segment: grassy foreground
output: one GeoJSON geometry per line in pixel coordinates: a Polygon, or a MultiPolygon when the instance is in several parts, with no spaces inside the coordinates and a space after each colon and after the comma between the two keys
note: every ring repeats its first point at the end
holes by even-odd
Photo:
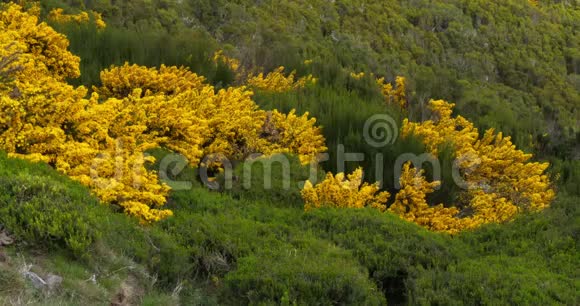
{"type": "MultiPolygon", "coordinates": [[[[369,210],[342,210],[326,209],[305,213],[299,203],[273,202],[262,199],[252,192],[223,194],[199,188],[172,193],[170,205],[176,216],[150,226],[141,226],[134,220],[121,214],[111,213],[111,208],[100,204],[84,187],[58,174],[48,166],[10,159],[0,152],[0,222],[15,242],[0,248],[0,304],[75,305],[179,305],[251,304],[256,305],[317,305],[340,304],[366,305],[395,304],[557,304],[578,305],[580,255],[577,250],[579,227],[578,198],[561,195],[553,207],[539,214],[525,215],[508,224],[488,226],[453,237],[429,232],[392,215],[369,210]],[[42,277],[53,274],[64,277],[62,284],[51,290],[37,289],[21,273],[28,270],[42,277]]],[[[192,175],[193,171],[184,173],[183,179],[192,175]]]]}

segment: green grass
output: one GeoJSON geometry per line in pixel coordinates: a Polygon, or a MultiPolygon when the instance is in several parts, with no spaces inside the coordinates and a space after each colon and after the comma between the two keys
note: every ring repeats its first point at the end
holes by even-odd
{"type": "Polygon", "coordinates": [[[0,263],[0,296],[5,296],[10,295],[17,294],[24,289],[24,282],[20,276],[17,270],[11,269],[8,265],[4,263],[0,263]]]}
{"type": "MultiPolygon", "coordinates": [[[[372,210],[322,209],[306,213],[297,202],[283,203],[283,197],[258,196],[260,189],[253,190],[228,193],[213,192],[200,187],[172,193],[169,205],[176,215],[152,226],[145,227],[101,204],[91,196],[87,189],[58,174],[47,166],[7,158],[0,154],[0,194],[11,196],[0,197],[0,220],[17,238],[17,244],[8,248],[8,256],[13,258],[11,265],[0,263],[0,272],[9,286],[1,286],[0,302],[19,297],[50,304],[108,304],[129,279],[142,305],[216,305],[272,305],[347,304],[351,305],[414,304],[577,304],[580,274],[576,272],[580,259],[577,249],[579,226],[578,197],[562,194],[552,207],[540,213],[525,215],[505,225],[491,225],[453,237],[430,232],[393,215],[372,210]],[[63,288],[54,297],[46,297],[37,292],[17,274],[19,253],[41,273],[54,273],[64,277],[63,288]],[[58,207],[74,217],[68,226],[37,226],[32,220],[38,213],[48,214],[54,224],[60,224],[58,213],[45,209],[48,205],[58,207]],[[85,240],[87,252],[80,252],[76,244],[67,243],[67,238],[86,234],[93,238],[85,240]],[[30,188],[14,189],[13,179],[30,188]],[[94,274],[98,275],[96,284],[86,281],[94,274]],[[40,185],[43,193],[30,193],[40,185]],[[27,207],[28,212],[20,212],[17,207],[27,207]],[[83,231],[89,224],[91,231],[83,231]]],[[[192,169],[182,175],[193,179],[192,169]]]]}

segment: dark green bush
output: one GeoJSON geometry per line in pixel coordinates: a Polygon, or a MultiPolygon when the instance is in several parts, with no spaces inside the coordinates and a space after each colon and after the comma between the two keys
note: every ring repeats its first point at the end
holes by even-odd
{"type": "Polygon", "coordinates": [[[428,232],[413,224],[401,220],[396,216],[389,213],[381,213],[373,209],[354,210],[338,209],[322,209],[305,214],[303,218],[310,229],[316,231],[320,237],[330,240],[340,247],[351,251],[361,264],[369,270],[369,277],[374,280],[389,302],[401,303],[407,300],[407,282],[415,277],[421,269],[443,269],[452,262],[458,259],[451,246],[452,241],[446,236],[428,232]]]}
{"type": "Polygon", "coordinates": [[[350,253],[336,247],[329,247],[328,242],[309,240],[304,240],[299,247],[287,247],[276,250],[258,251],[251,255],[240,259],[238,263],[238,269],[226,275],[224,295],[232,304],[267,305],[285,303],[303,305],[385,305],[385,298],[377,289],[375,284],[370,281],[367,276],[368,272],[357,263],[350,253]]]}
{"type": "Polygon", "coordinates": [[[465,249],[470,250],[474,256],[490,256],[499,254],[512,257],[525,257],[531,260],[538,260],[551,271],[570,276],[574,275],[579,258],[577,252],[577,245],[580,241],[580,225],[578,221],[580,217],[580,210],[578,206],[578,198],[560,194],[558,199],[553,203],[551,207],[539,213],[526,214],[507,224],[490,224],[472,232],[467,232],[459,236],[461,242],[466,244],[465,249]]]}
{"type": "Polygon", "coordinates": [[[250,217],[260,209],[265,209],[265,205],[256,206],[250,202],[241,202],[234,200],[230,197],[212,193],[199,189],[193,191],[176,193],[172,207],[175,213],[175,217],[162,221],[158,224],[163,230],[171,235],[176,242],[188,248],[194,269],[191,275],[207,279],[213,275],[221,277],[234,269],[238,258],[248,255],[265,247],[272,248],[282,244],[295,233],[296,229],[276,220],[267,220],[273,223],[263,221],[250,217]],[[255,208],[248,211],[244,211],[244,204],[255,208]]]}
{"type": "Polygon", "coordinates": [[[287,208],[272,208],[270,204],[243,200],[235,200],[230,197],[196,189],[196,191],[175,193],[173,205],[177,216],[163,221],[159,224],[165,231],[171,234],[178,243],[188,247],[194,269],[191,277],[208,281],[220,288],[222,300],[227,303],[236,304],[261,304],[280,303],[286,291],[290,301],[296,301],[300,304],[359,303],[379,304],[382,299],[374,284],[367,279],[367,272],[349,253],[309,234],[299,226],[302,210],[287,208]]]}
{"type": "MultiPolygon", "coordinates": [[[[238,164],[234,170],[232,188],[224,188],[225,192],[235,198],[239,199],[256,200],[270,203],[274,206],[278,207],[288,205],[293,207],[302,208],[304,204],[300,192],[306,180],[310,180],[311,172],[310,165],[302,165],[297,157],[289,155],[277,155],[270,158],[261,158],[256,160],[238,164]]],[[[311,170],[314,171],[315,182],[323,181],[325,174],[320,168],[311,170]]],[[[220,186],[225,187],[225,178],[223,174],[219,179],[220,186]]]]}
{"type": "Polygon", "coordinates": [[[445,270],[431,270],[421,271],[413,282],[413,295],[411,303],[421,305],[493,305],[504,304],[523,305],[574,304],[577,297],[577,285],[575,280],[550,271],[538,263],[527,258],[517,257],[509,257],[501,256],[490,256],[474,259],[466,259],[450,266],[445,270]]]}

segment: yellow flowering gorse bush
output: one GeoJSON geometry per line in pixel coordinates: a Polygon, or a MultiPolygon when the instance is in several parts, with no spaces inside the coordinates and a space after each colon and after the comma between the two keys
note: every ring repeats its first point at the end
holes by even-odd
{"type": "MultiPolygon", "coordinates": [[[[442,182],[428,182],[424,176],[424,172],[412,168],[410,163],[404,164],[400,180],[401,190],[396,194],[394,203],[387,209],[408,221],[414,222],[431,230],[454,234],[466,229],[470,229],[492,222],[505,222],[512,219],[519,213],[525,211],[537,211],[548,207],[556,195],[545,172],[549,164],[545,163],[529,162],[532,156],[516,149],[508,137],[503,137],[502,133],[495,134],[491,128],[481,137],[471,122],[460,116],[452,117],[453,104],[439,100],[429,102],[435,118],[421,123],[414,123],[405,118],[402,129],[403,138],[412,134],[420,136],[431,153],[437,155],[442,145],[451,144],[455,150],[459,170],[466,189],[460,196],[460,202],[449,205],[440,204],[432,206],[426,200],[428,194],[433,192],[442,182]]],[[[325,181],[315,187],[308,183],[302,193],[307,209],[324,206],[343,207],[360,207],[349,203],[348,197],[337,191],[344,184],[342,176],[336,178],[329,174],[325,181]]]]}
{"type": "Polygon", "coordinates": [[[447,208],[440,204],[431,207],[427,202],[426,198],[428,194],[433,192],[440,185],[440,181],[428,182],[424,176],[424,170],[418,171],[414,168],[411,168],[411,163],[406,163],[403,167],[400,179],[401,190],[396,194],[395,201],[389,208],[390,211],[400,216],[407,221],[414,222],[420,225],[436,231],[444,231],[452,233],[458,232],[465,222],[463,219],[453,218],[460,212],[456,207],[447,208]]]}
{"type": "Polygon", "coordinates": [[[105,29],[107,25],[106,24],[102,17],[102,14],[94,11],[92,11],[93,16],[95,24],[98,29],[105,29]]]}
{"type": "Polygon", "coordinates": [[[316,128],[316,118],[308,118],[309,114],[308,111],[301,116],[297,116],[294,109],[288,114],[284,114],[275,110],[266,114],[266,122],[262,128],[262,135],[266,137],[267,142],[261,148],[262,152],[269,155],[277,153],[287,152],[298,154],[300,160],[302,164],[307,164],[317,159],[318,154],[323,153],[327,150],[324,137],[316,128]]]}
{"type": "Polygon", "coordinates": [[[362,168],[359,168],[345,178],[344,173],[340,173],[334,176],[329,172],[324,181],[314,187],[311,182],[307,181],[301,193],[305,203],[305,209],[308,210],[324,207],[349,208],[359,208],[370,207],[378,209],[382,211],[386,210],[386,204],[390,195],[388,192],[379,192],[380,188],[378,183],[374,184],[363,183],[363,173],[362,168]]]}
{"type": "Polygon", "coordinates": [[[310,75],[296,80],[296,71],[292,71],[287,77],[284,73],[285,67],[280,67],[266,75],[262,72],[256,76],[250,76],[247,81],[248,85],[254,88],[266,91],[275,92],[285,92],[297,89],[303,88],[309,84],[313,84],[317,82],[317,79],[310,75]]]}
{"type": "Polygon", "coordinates": [[[535,210],[547,208],[556,195],[548,177],[544,173],[550,164],[546,163],[530,162],[532,155],[516,149],[515,145],[510,141],[510,137],[504,137],[501,133],[495,134],[493,129],[488,130],[480,139],[478,130],[466,119],[460,116],[451,117],[454,104],[439,100],[430,102],[430,106],[434,114],[434,120],[429,120],[422,123],[414,123],[404,120],[402,131],[403,136],[414,134],[422,137],[425,144],[430,152],[437,156],[438,149],[442,144],[451,143],[454,148],[459,168],[470,192],[477,194],[482,191],[496,194],[519,208],[535,210]]]}
{"type": "MultiPolygon", "coordinates": [[[[68,23],[85,24],[90,21],[90,17],[89,13],[83,11],[77,14],[65,14],[63,8],[57,8],[50,11],[47,17],[50,21],[57,23],[67,24],[68,23]]],[[[106,23],[102,18],[101,14],[93,11],[91,13],[93,16],[95,24],[98,29],[102,29],[106,28],[106,23]]]]}
{"type": "Polygon", "coordinates": [[[133,66],[112,67],[101,74],[103,85],[87,98],[88,91],[83,87],[73,87],[63,80],[79,76],[79,58],[67,51],[68,41],[44,23],[38,23],[38,18],[25,12],[18,5],[8,4],[0,12],[0,75],[4,76],[0,92],[0,149],[8,152],[10,156],[48,163],[61,172],[89,187],[104,202],[118,205],[128,214],[138,217],[143,222],[156,221],[171,215],[171,211],[163,209],[170,187],[160,182],[155,172],[147,169],[146,164],[155,160],[143,153],[150,149],[163,146],[186,156],[193,166],[198,166],[205,154],[218,153],[232,159],[241,159],[254,152],[268,153],[289,152],[299,155],[304,162],[316,157],[315,153],[326,149],[320,131],[306,115],[301,117],[276,113],[272,122],[267,122],[268,116],[251,99],[253,93],[244,87],[230,88],[217,91],[200,77],[184,68],[162,66],[158,69],[133,66]],[[279,140],[271,141],[262,133],[266,125],[282,134],[279,140]],[[316,146],[308,149],[305,144],[316,146]]]}
{"type": "Polygon", "coordinates": [[[228,67],[234,72],[238,72],[240,69],[240,61],[237,59],[225,55],[223,50],[217,50],[214,54],[213,58],[213,62],[216,64],[220,64],[220,63],[224,64],[228,67]]]}
{"type": "Polygon", "coordinates": [[[402,109],[406,109],[408,105],[406,94],[406,79],[401,76],[397,76],[395,81],[396,85],[395,89],[391,83],[385,82],[385,78],[380,78],[376,80],[377,84],[380,88],[381,92],[385,98],[387,104],[394,104],[398,106],[402,109]]]}
{"type": "MultiPolygon", "coordinates": [[[[469,215],[460,219],[454,216],[460,211],[448,210],[445,219],[449,227],[446,231],[453,232],[474,227],[491,222],[502,222],[510,220],[519,212],[526,210],[536,211],[548,207],[556,195],[548,177],[544,173],[549,163],[528,162],[533,156],[515,148],[509,137],[503,137],[502,133],[495,134],[492,128],[481,137],[472,123],[460,116],[452,117],[454,104],[439,100],[429,102],[434,118],[421,123],[414,123],[404,119],[402,130],[403,137],[412,134],[420,136],[428,149],[432,154],[437,155],[441,146],[445,144],[451,144],[455,151],[457,166],[467,189],[461,197],[463,203],[458,203],[457,207],[461,207],[474,211],[469,215]]],[[[411,208],[412,213],[419,210],[411,208]]]]}
{"type": "Polygon", "coordinates": [[[67,51],[68,43],[65,37],[43,23],[39,24],[37,16],[23,12],[18,5],[6,5],[0,12],[0,47],[2,58],[6,58],[6,53],[16,54],[16,60],[12,64],[20,68],[13,71],[9,82],[4,82],[0,90],[0,149],[8,152],[11,156],[46,162],[62,172],[88,186],[105,202],[121,206],[128,213],[138,217],[145,222],[156,220],[172,213],[159,208],[164,204],[168,188],[159,182],[155,174],[146,170],[144,164],[143,149],[150,147],[149,140],[128,124],[114,124],[136,116],[118,102],[100,104],[97,94],[86,100],[87,90],[83,87],[76,88],[65,83],[63,79],[79,75],[79,58],[67,51]],[[118,149],[121,142],[124,149],[118,149]],[[116,130],[108,126],[115,126],[116,130]]]}
{"type": "Polygon", "coordinates": [[[30,65],[43,65],[34,69],[29,66],[29,73],[27,79],[33,79],[46,71],[50,76],[59,80],[63,80],[66,78],[77,78],[80,74],[79,64],[81,59],[68,51],[69,43],[65,36],[57,32],[45,23],[39,23],[38,16],[22,11],[21,7],[16,5],[6,5],[0,12],[0,26],[2,30],[4,46],[16,42],[23,45],[21,51],[28,54],[21,56],[22,60],[26,62],[30,65]]]}
{"type": "Polygon", "coordinates": [[[173,95],[182,93],[188,90],[201,90],[205,85],[206,80],[203,76],[199,76],[188,69],[184,67],[169,67],[162,64],[159,69],[155,68],[150,68],[133,64],[126,63],[122,66],[118,67],[113,66],[100,72],[100,77],[102,82],[102,86],[98,88],[94,88],[94,91],[107,98],[113,97],[118,98],[123,98],[128,96],[136,88],[142,89],[142,93],[147,96],[160,94],[167,95],[173,95]]]}

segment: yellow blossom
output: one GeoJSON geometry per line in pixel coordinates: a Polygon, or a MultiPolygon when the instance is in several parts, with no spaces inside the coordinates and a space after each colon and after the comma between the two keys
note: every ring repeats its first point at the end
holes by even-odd
{"type": "Polygon", "coordinates": [[[345,178],[344,174],[340,173],[335,176],[328,172],[325,180],[314,187],[310,181],[307,181],[301,193],[305,203],[305,210],[309,210],[324,207],[351,208],[359,208],[370,207],[378,209],[383,212],[386,208],[386,203],[390,195],[388,192],[379,192],[380,188],[378,183],[370,185],[362,181],[363,172],[361,167],[345,178]]]}
{"type": "Polygon", "coordinates": [[[397,76],[395,81],[396,85],[396,89],[392,87],[394,86],[390,83],[386,83],[384,78],[380,78],[376,80],[376,82],[385,98],[387,104],[393,103],[398,106],[402,109],[407,109],[408,105],[406,94],[406,79],[401,76],[397,76]]]}
{"type": "Polygon", "coordinates": [[[439,100],[429,102],[434,118],[417,124],[404,119],[402,133],[403,137],[413,134],[421,137],[430,153],[437,155],[442,145],[451,144],[455,151],[457,166],[467,189],[461,195],[462,207],[473,212],[461,219],[452,217],[459,211],[443,211],[447,222],[437,221],[438,227],[434,228],[431,224],[436,221],[432,212],[434,208],[423,205],[406,207],[414,217],[423,213],[423,219],[409,218],[409,212],[403,213],[402,201],[392,209],[404,218],[436,230],[441,230],[453,233],[463,229],[467,229],[491,222],[504,222],[512,219],[519,212],[527,210],[536,211],[548,207],[555,197],[555,192],[545,172],[549,165],[548,163],[530,162],[532,155],[516,149],[509,137],[504,137],[501,133],[495,134],[493,129],[488,129],[482,137],[472,123],[460,116],[452,117],[454,104],[439,100]],[[425,211],[430,213],[425,216],[425,211]]]}
{"type": "Polygon", "coordinates": [[[250,76],[246,83],[250,86],[261,90],[273,92],[285,92],[305,87],[309,84],[315,84],[318,80],[311,75],[295,80],[296,76],[296,71],[292,71],[287,77],[284,74],[285,67],[280,67],[265,76],[263,72],[255,76],[250,76]]]}

